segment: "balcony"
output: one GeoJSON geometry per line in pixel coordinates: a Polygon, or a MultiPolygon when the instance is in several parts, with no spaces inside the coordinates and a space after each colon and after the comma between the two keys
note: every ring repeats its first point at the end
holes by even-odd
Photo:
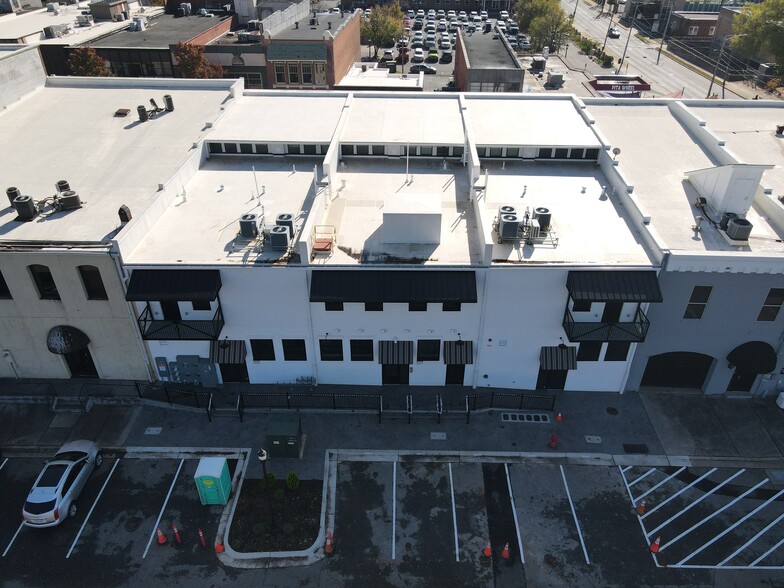
{"type": "Polygon", "coordinates": [[[224,320],[221,309],[219,306],[211,320],[168,320],[154,319],[149,303],[137,321],[144,340],[217,340],[224,325],[224,320]]]}
{"type": "Polygon", "coordinates": [[[615,341],[644,342],[650,323],[645,314],[639,307],[636,311],[633,322],[617,322],[613,323],[597,322],[584,322],[576,321],[567,307],[564,314],[563,327],[570,342],[594,341],[610,342],[615,341]]]}

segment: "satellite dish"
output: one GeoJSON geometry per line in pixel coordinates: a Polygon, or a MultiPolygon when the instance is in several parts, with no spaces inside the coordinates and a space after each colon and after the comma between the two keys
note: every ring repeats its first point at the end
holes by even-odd
{"type": "Polygon", "coordinates": [[[614,156],[614,161],[616,157],[621,153],[621,149],[618,147],[614,147],[612,151],[614,156]]]}

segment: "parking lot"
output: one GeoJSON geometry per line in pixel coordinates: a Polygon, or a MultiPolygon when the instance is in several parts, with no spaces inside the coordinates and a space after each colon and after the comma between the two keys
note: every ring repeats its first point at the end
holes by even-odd
{"type": "Polygon", "coordinates": [[[339,463],[334,534],[336,549],[321,576],[323,582],[353,580],[352,586],[387,581],[390,585],[511,586],[589,586],[715,585],[715,566],[757,561],[757,571],[726,567],[723,578],[754,584],[754,580],[781,583],[781,563],[784,559],[781,492],[774,491],[761,471],[739,474],[735,480],[745,488],[733,496],[721,496],[708,485],[695,484],[647,517],[638,515],[629,493],[636,497],[656,486],[646,497],[650,510],[693,481],[692,476],[671,477],[675,470],[568,465],[424,462],[343,461],[339,463]],[[649,550],[653,532],[667,536],[660,542],[663,548],[657,556],[649,550]],[[700,506],[657,529],[680,510],[702,497],[700,506]],[[672,541],[711,513],[711,521],[672,541]],[[483,555],[490,540],[491,556],[483,555]],[[712,568],[687,566],[708,563],[712,568]],[[630,485],[647,471],[653,472],[630,485]]]}
{"type": "MultiPolygon", "coordinates": [[[[94,471],[78,499],[78,513],[55,527],[35,529],[22,525],[20,511],[28,492],[43,464],[43,458],[12,458],[1,461],[0,478],[4,497],[0,505],[0,573],[26,586],[51,585],[85,585],[120,584],[123,578],[166,578],[185,566],[194,567],[205,577],[224,574],[213,549],[223,506],[201,506],[194,478],[199,458],[180,459],[160,456],[110,458],[107,454],[101,467],[94,471]],[[156,532],[159,527],[166,536],[166,545],[159,545],[156,532]],[[207,547],[202,546],[198,532],[201,528],[207,547]],[[178,543],[173,528],[176,524],[180,539],[178,543]]],[[[229,459],[230,471],[233,476],[238,459],[229,459]]]]}

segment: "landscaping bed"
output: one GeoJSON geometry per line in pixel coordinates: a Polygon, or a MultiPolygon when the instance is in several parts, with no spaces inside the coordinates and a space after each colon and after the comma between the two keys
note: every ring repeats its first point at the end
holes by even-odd
{"type": "Polygon", "coordinates": [[[243,553],[289,551],[298,551],[310,548],[318,536],[320,525],[322,490],[323,486],[322,480],[299,480],[294,484],[289,480],[276,480],[271,477],[267,480],[246,479],[242,485],[229,534],[229,543],[235,551],[243,553]]]}

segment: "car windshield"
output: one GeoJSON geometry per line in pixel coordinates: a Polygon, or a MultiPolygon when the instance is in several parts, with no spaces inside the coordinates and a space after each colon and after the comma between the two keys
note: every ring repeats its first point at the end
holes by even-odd
{"type": "Polygon", "coordinates": [[[26,501],[24,505],[24,510],[28,513],[34,515],[43,514],[49,512],[53,510],[55,506],[55,501],[53,500],[51,501],[43,502],[39,503],[26,501]]]}
{"type": "Polygon", "coordinates": [[[79,451],[69,451],[65,452],[59,453],[54,456],[53,461],[65,461],[74,462],[82,459],[87,456],[87,453],[79,451]]]}
{"type": "Polygon", "coordinates": [[[56,487],[62,478],[67,468],[66,464],[54,464],[46,467],[36,487],[56,487]]]}

